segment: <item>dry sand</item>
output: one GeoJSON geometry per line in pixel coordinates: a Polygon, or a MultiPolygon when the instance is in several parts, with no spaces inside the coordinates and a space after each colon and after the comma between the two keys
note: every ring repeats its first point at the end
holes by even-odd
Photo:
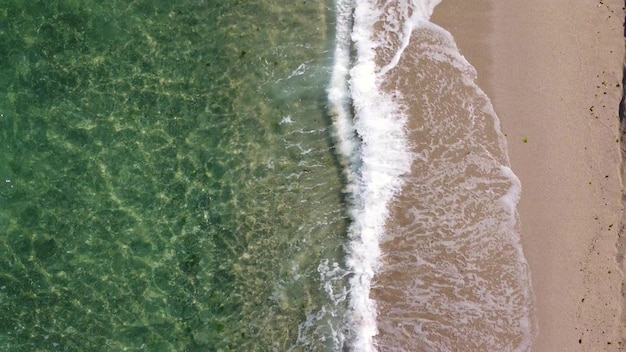
{"type": "Polygon", "coordinates": [[[522,182],[522,197],[519,205],[524,251],[532,272],[539,331],[532,351],[615,351],[626,350],[622,307],[624,303],[622,296],[623,275],[620,267],[617,243],[623,230],[622,175],[622,157],[620,150],[619,104],[622,94],[622,80],[624,53],[623,2],[615,0],[534,0],[514,1],[492,0],[442,0],[432,20],[453,33],[462,53],[478,71],[480,85],[490,97],[501,120],[503,131],[507,136],[512,167],[522,182]]]}

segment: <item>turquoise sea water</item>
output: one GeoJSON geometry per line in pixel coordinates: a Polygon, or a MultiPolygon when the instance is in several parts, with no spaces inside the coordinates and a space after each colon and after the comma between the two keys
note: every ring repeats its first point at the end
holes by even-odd
{"type": "Polygon", "coordinates": [[[325,91],[332,69],[333,14],[331,1],[242,0],[32,1],[9,0],[0,9],[0,349],[15,351],[200,351],[339,350],[344,343],[347,278],[342,264],[348,223],[342,191],[344,182],[333,148],[325,91]]]}

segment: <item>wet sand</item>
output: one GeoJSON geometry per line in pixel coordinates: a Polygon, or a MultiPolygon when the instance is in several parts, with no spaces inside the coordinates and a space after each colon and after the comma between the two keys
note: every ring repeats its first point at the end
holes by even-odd
{"type": "Polygon", "coordinates": [[[621,286],[623,281],[617,244],[623,221],[622,184],[622,157],[620,151],[619,105],[622,94],[622,76],[624,56],[623,2],[612,0],[595,1],[539,0],[513,1],[482,0],[444,1],[436,9],[432,20],[450,31],[456,39],[462,53],[478,71],[480,85],[491,99],[507,137],[512,168],[522,182],[522,194],[519,206],[523,247],[531,269],[539,329],[532,351],[619,351],[625,349],[621,286]]]}
{"type": "Polygon", "coordinates": [[[437,26],[425,23],[414,29],[399,61],[393,62],[399,42],[394,31],[386,32],[385,28],[396,28],[407,19],[410,12],[392,2],[387,4],[376,34],[392,45],[378,47],[378,64],[393,68],[385,73],[380,89],[396,99],[406,120],[407,146],[412,157],[410,171],[402,175],[402,188],[390,203],[384,236],[380,237],[381,263],[372,282],[370,297],[376,302],[378,332],[374,341],[381,351],[503,351],[526,350],[532,340],[534,326],[531,312],[533,304],[527,263],[522,256],[514,204],[519,193],[519,181],[509,171],[504,138],[489,100],[474,82],[475,72],[459,54],[451,36],[437,26]]]}

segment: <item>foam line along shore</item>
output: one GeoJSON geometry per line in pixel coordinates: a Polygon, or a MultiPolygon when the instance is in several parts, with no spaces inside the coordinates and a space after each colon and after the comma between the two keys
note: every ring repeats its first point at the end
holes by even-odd
{"type": "Polygon", "coordinates": [[[519,181],[509,166],[506,141],[500,130],[499,121],[488,98],[476,84],[476,71],[460,54],[450,33],[428,21],[438,1],[356,1],[351,33],[355,56],[350,70],[343,69],[353,110],[339,109],[334,121],[346,118],[358,137],[353,166],[351,245],[348,255],[348,267],[353,273],[350,299],[353,347],[359,350],[398,350],[415,349],[429,351],[462,348],[472,350],[528,350],[535,333],[532,291],[529,272],[520,243],[516,207],[520,190],[519,181]]]}

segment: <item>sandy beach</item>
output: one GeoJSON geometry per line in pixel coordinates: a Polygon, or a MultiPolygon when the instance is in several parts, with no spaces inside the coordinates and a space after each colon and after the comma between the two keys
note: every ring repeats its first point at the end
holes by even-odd
{"type": "Polygon", "coordinates": [[[444,0],[437,8],[432,20],[452,33],[462,53],[478,71],[478,82],[491,99],[507,137],[512,168],[523,184],[519,210],[524,251],[531,269],[539,330],[532,351],[625,351],[622,287],[623,278],[618,241],[623,230],[622,165],[619,106],[622,95],[622,76],[624,56],[623,2],[614,0],[594,1],[538,0],[516,1],[475,0],[459,1],[444,0]]]}

